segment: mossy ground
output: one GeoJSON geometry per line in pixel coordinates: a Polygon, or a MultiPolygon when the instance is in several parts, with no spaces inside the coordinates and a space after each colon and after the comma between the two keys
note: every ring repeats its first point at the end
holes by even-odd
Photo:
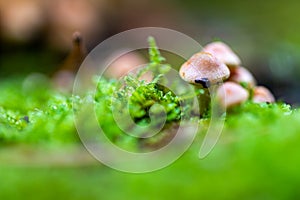
{"type": "MultiPolygon", "coordinates": [[[[118,199],[122,198],[131,199],[260,199],[299,199],[299,194],[300,175],[298,166],[300,165],[299,150],[299,122],[300,114],[298,110],[287,116],[283,112],[281,116],[271,119],[263,119],[268,116],[256,118],[252,116],[259,114],[255,112],[228,117],[225,129],[217,145],[208,157],[202,160],[197,158],[201,137],[196,140],[191,149],[172,165],[156,172],[145,174],[129,174],[116,171],[102,165],[94,163],[86,166],[58,166],[52,164],[48,166],[11,166],[1,167],[0,176],[1,180],[0,186],[1,190],[0,195],[1,199],[20,199],[25,197],[31,199],[118,199]],[[265,124],[266,120],[270,123],[265,124]]],[[[274,110],[273,107],[266,110],[274,110]]]]}
{"type": "MultiPolygon", "coordinates": [[[[300,173],[298,167],[300,163],[300,133],[300,111],[282,103],[270,104],[255,104],[248,102],[228,112],[223,132],[216,146],[209,156],[202,160],[198,159],[198,153],[209,118],[200,121],[204,128],[199,134],[191,148],[178,160],[170,166],[156,172],[145,174],[129,174],[115,171],[94,161],[83,164],[72,162],[66,165],[52,162],[44,165],[36,165],[39,161],[33,161],[26,165],[21,162],[6,163],[2,158],[0,177],[1,199],[20,199],[25,197],[31,199],[118,199],[122,198],[131,199],[260,199],[295,199],[299,198],[300,173]]],[[[2,152],[9,147],[29,146],[42,154],[41,146],[47,146],[54,149],[61,155],[69,144],[80,144],[75,131],[72,118],[72,110],[69,104],[70,97],[49,90],[41,96],[39,92],[28,95],[22,95],[22,82],[9,79],[0,84],[1,90],[7,94],[1,97],[1,136],[2,152]],[[28,116],[29,124],[23,117],[28,116]],[[32,145],[37,143],[39,147],[32,145]]],[[[6,150],[10,156],[14,156],[18,159],[26,157],[26,151],[20,151],[16,154],[6,150]]],[[[36,159],[34,155],[27,152],[27,160],[36,159]]],[[[49,152],[47,150],[44,157],[47,157],[49,152]]],[[[67,160],[69,154],[65,153],[67,160]]],[[[79,159],[75,155],[74,160],[79,159]]]]}

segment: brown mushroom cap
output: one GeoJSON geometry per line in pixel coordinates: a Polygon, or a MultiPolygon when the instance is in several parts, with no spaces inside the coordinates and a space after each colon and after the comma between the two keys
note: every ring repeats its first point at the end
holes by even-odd
{"type": "Polygon", "coordinates": [[[249,98],[249,94],[248,91],[238,84],[233,82],[227,81],[229,82],[226,82],[218,88],[216,96],[217,98],[220,102],[223,107],[228,108],[239,104],[244,102],[249,98]]]}
{"type": "Polygon", "coordinates": [[[267,88],[262,86],[259,86],[254,89],[253,100],[253,102],[257,103],[270,102],[270,103],[275,101],[275,99],[273,95],[267,88]]]}
{"type": "Polygon", "coordinates": [[[195,84],[200,84],[204,87],[210,87],[210,84],[214,84],[220,82],[227,79],[229,77],[230,73],[230,72],[227,66],[219,61],[219,60],[209,53],[204,52],[200,52],[200,53],[195,54],[187,61],[181,66],[179,73],[181,77],[181,78],[190,83],[195,84]]]}
{"type": "MultiPolygon", "coordinates": [[[[104,74],[106,77],[119,79],[120,78],[126,75],[130,72],[134,74],[138,72],[139,67],[143,66],[146,62],[143,57],[139,54],[134,52],[129,52],[119,57],[113,62],[111,64],[106,70],[104,74]]],[[[138,80],[146,80],[144,81],[149,82],[151,81],[153,77],[151,72],[149,71],[141,76],[138,80]]],[[[116,56],[117,55],[122,52],[116,52],[116,56]]]]}
{"type": "Polygon", "coordinates": [[[241,60],[240,59],[232,50],[229,46],[222,42],[213,42],[209,44],[208,44],[203,48],[203,52],[207,52],[210,53],[216,57],[222,62],[224,63],[229,67],[235,67],[240,65],[241,64],[241,60]]]}
{"type": "Polygon", "coordinates": [[[242,67],[235,67],[230,69],[230,76],[228,80],[233,82],[240,83],[246,83],[249,85],[247,86],[254,87],[256,85],[256,81],[252,74],[246,68],[242,67]]]}

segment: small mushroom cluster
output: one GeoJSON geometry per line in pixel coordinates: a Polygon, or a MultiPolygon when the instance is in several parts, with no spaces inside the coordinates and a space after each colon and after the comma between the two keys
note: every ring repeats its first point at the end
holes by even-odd
{"type": "Polygon", "coordinates": [[[243,103],[249,99],[256,103],[269,102],[274,102],[275,99],[271,92],[266,88],[262,86],[256,86],[256,81],[252,74],[245,68],[241,66],[241,60],[232,50],[229,46],[222,42],[214,42],[205,46],[201,52],[195,54],[181,66],[179,73],[182,79],[198,87],[206,89],[214,85],[219,85],[216,95],[222,105],[227,108],[243,103]]]}

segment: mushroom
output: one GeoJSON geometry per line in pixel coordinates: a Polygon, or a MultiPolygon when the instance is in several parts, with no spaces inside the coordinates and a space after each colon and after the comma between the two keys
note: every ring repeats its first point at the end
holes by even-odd
{"type": "Polygon", "coordinates": [[[222,63],[215,57],[212,54],[204,52],[200,52],[195,54],[186,62],[181,66],[179,73],[182,79],[192,84],[199,85],[197,86],[201,86],[204,88],[208,88],[213,84],[215,84],[221,82],[229,77],[230,73],[230,72],[226,65],[222,63]]]}
{"type": "Polygon", "coordinates": [[[204,89],[204,93],[199,94],[198,98],[199,106],[199,110],[201,115],[205,113],[208,110],[210,102],[210,97],[208,88],[221,82],[225,80],[230,76],[230,72],[226,65],[222,63],[215,57],[209,53],[204,52],[200,52],[195,54],[187,61],[181,66],[179,73],[182,79],[189,83],[195,85],[195,89],[200,89],[198,88],[204,89]]]}
{"type": "Polygon", "coordinates": [[[275,99],[271,92],[265,87],[261,86],[257,86],[259,87],[254,88],[253,97],[253,102],[258,103],[268,102],[271,103],[275,101],[275,99]]]}
{"type": "Polygon", "coordinates": [[[232,50],[229,46],[222,42],[213,42],[209,44],[208,44],[203,48],[203,52],[207,52],[212,54],[213,55],[223,63],[230,67],[230,68],[239,66],[241,64],[241,60],[240,59],[232,50]]]}
{"type": "Polygon", "coordinates": [[[78,69],[82,63],[85,58],[87,54],[87,50],[83,41],[83,40],[82,36],[80,32],[77,31],[73,33],[72,38],[72,48],[69,54],[65,60],[61,68],[65,70],[69,70],[75,72],[77,72],[78,69]]]}
{"type": "MultiPolygon", "coordinates": [[[[136,76],[137,75],[140,69],[146,66],[146,62],[145,60],[139,53],[135,52],[130,52],[120,56],[111,63],[106,69],[104,73],[105,76],[109,78],[120,79],[125,78],[123,77],[130,74],[136,76]]],[[[148,83],[152,81],[153,77],[152,73],[149,71],[140,76],[138,79],[143,80],[148,83]]],[[[110,56],[113,58],[118,55],[122,53],[122,51],[118,52],[114,52],[116,53],[110,56]]]]}
{"type": "Polygon", "coordinates": [[[256,85],[256,81],[252,74],[246,68],[242,67],[235,67],[230,69],[230,76],[228,80],[234,82],[241,84],[242,83],[246,83],[248,88],[249,87],[251,88],[254,87],[256,85]]]}
{"type": "Polygon", "coordinates": [[[73,45],[72,49],[68,55],[59,69],[59,71],[54,74],[53,79],[54,84],[56,88],[64,92],[66,92],[71,91],[73,86],[73,82],[75,78],[75,74],[85,58],[87,54],[87,51],[84,44],[83,45],[83,40],[80,32],[74,32],[72,41],[73,45]]]}
{"type": "MultiPolygon", "coordinates": [[[[120,78],[125,75],[129,72],[142,65],[146,63],[146,62],[138,53],[134,52],[130,52],[120,56],[110,64],[110,65],[106,70],[104,75],[110,78],[116,78],[116,79],[120,78]]],[[[122,52],[114,52],[116,53],[111,56],[114,57],[119,54],[122,52]]]]}
{"type": "Polygon", "coordinates": [[[229,108],[236,105],[240,104],[244,102],[249,98],[249,94],[248,91],[238,84],[237,83],[228,81],[229,82],[226,82],[218,88],[216,96],[220,103],[224,108],[229,108]]]}

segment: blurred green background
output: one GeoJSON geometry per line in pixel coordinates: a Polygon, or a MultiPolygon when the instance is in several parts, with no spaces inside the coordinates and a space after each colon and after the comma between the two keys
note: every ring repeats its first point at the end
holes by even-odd
{"type": "MultiPolygon", "coordinates": [[[[154,26],[170,28],[184,33],[194,38],[204,45],[216,39],[220,39],[229,44],[242,59],[243,65],[251,71],[257,79],[259,84],[269,87],[278,99],[290,103],[296,108],[300,103],[300,25],[300,0],[272,0],[259,1],[213,0],[209,1],[193,0],[168,0],[164,1],[152,0],[0,0],[0,52],[0,80],[11,80],[29,75],[34,72],[40,72],[50,76],[58,70],[59,66],[70,50],[72,33],[77,30],[81,31],[89,50],[108,37],[122,31],[137,27],[154,26]]],[[[299,199],[300,175],[298,167],[300,163],[299,152],[299,123],[300,117],[298,109],[292,117],[284,117],[283,112],[276,111],[232,116],[216,148],[209,157],[203,160],[197,160],[198,147],[197,142],[184,156],[172,165],[157,172],[139,175],[122,173],[103,166],[93,159],[84,150],[84,161],[80,162],[78,155],[72,157],[67,153],[58,158],[36,147],[17,147],[12,150],[0,146],[0,155],[2,159],[0,166],[0,199],[158,199],[299,199]],[[49,162],[44,157],[55,160],[49,162]]],[[[58,146],[60,150],[65,151],[65,146],[58,146]]],[[[7,95],[1,91],[0,95],[7,95]]]]}

